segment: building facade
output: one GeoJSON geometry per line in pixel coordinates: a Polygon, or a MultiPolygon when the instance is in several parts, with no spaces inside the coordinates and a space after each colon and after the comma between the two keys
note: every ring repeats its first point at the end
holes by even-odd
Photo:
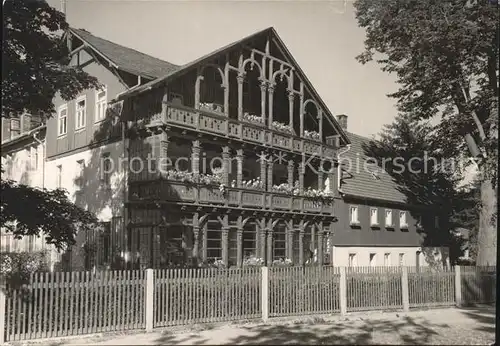
{"type": "Polygon", "coordinates": [[[407,206],[401,196],[384,198],[377,190],[397,189],[391,184],[381,185],[379,180],[363,181],[363,173],[348,181],[345,167],[340,161],[342,151],[356,145],[358,137],[347,132],[346,117],[334,118],[273,28],[268,28],[180,67],[97,37],[82,29],[70,29],[65,37],[72,53],[72,62],[99,79],[103,86],[98,90],[88,90],[69,102],[55,97],[57,113],[47,121],[45,163],[46,187],[67,189],[75,203],[95,213],[103,224],[94,234],[80,234],[72,251],[73,269],[86,269],[90,267],[131,268],[160,267],[218,261],[230,266],[241,266],[247,258],[260,258],[269,265],[278,260],[291,260],[296,266],[308,263],[343,265],[426,265],[417,261],[421,238],[417,234],[412,206],[407,206]],[[351,190],[352,181],[359,181],[366,191],[375,190],[375,197],[351,190]]]}

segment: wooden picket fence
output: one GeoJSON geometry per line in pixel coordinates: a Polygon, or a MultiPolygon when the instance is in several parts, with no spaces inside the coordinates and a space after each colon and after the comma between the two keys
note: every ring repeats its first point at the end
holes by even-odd
{"type": "Polygon", "coordinates": [[[342,314],[352,311],[408,309],[427,307],[461,305],[476,303],[492,303],[496,301],[496,267],[458,267],[447,270],[420,269],[408,267],[361,267],[351,268],[325,266],[321,267],[273,267],[230,269],[191,269],[143,270],[59,273],[36,273],[31,276],[29,283],[15,289],[11,287],[0,291],[0,344],[6,341],[18,341],[138,329],[152,330],[157,327],[201,323],[258,319],[266,320],[274,317],[338,313],[342,314]]]}

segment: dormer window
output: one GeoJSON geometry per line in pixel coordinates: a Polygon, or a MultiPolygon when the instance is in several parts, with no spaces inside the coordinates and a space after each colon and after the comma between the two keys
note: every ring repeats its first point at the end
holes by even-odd
{"type": "Polygon", "coordinates": [[[370,208],[370,222],[371,226],[378,226],[379,222],[378,221],[378,208],[370,208]]]}
{"type": "Polygon", "coordinates": [[[391,209],[386,209],[385,212],[385,226],[387,227],[391,227],[393,226],[392,211],[391,209]]]}
{"type": "Polygon", "coordinates": [[[358,206],[350,206],[349,212],[350,214],[350,224],[353,225],[359,225],[358,208],[358,206]]]}
{"type": "Polygon", "coordinates": [[[408,228],[407,216],[407,212],[405,211],[401,211],[400,210],[399,215],[400,228],[408,228]]]}

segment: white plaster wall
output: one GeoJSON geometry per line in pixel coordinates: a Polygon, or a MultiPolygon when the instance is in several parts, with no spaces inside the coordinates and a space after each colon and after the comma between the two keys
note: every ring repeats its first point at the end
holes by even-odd
{"type": "Polygon", "coordinates": [[[355,259],[356,257],[355,266],[370,266],[370,254],[376,254],[374,266],[385,266],[384,255],[389,252],[390,256],[389,266],[399,266],[399,254],[404,254],[403,259],[403,265],[413,267],[417,265],[417,251],[421,251],[420,255],[420,266],[429,266],[437,263],[441,264],[443,253],[446,259],[447,266],[449,266],[449,259],[447,255],[449,252],[448,248],[439,248],[403,247],[343,247],[333,246],[333,265],[338,266],[349,266],[349,254],[356,254],[355,259]]]}

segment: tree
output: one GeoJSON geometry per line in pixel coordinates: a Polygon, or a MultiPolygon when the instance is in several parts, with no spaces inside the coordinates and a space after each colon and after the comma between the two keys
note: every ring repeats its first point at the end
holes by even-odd
{"type": "Polygon", "coordinates": [[[396,74],[400,90],[387,96],[396,98],[399,111],[410,115],[416,119],[440,118],[440,122],[436,127],[442,150],[458,158],[471,157],[478,162],[481,195],[480,224],[478,238],[478,265],[496,264],[496,248],[497,236],[496,229],[498,134],[498,79],[499,47],[498,26],[499,16],[497,6],[486,0],[445,0],[441,1],[427,0],[358,0],[355,4],[357,23],[366,30],[365,51],[356,58],[363,64],[376,59],[383,71],[396,74]]]}
{"type": "Polygon", "coordinates": [[[25,112],[49,116],[54,112],[53,98],[58,92],[64,100],[73,99],[83,90],[101,86],[97,79],[89,75],[78,67],[69,65],[70,58],[67,46],[61,36],[68,27],[64,14],[49,6],[45,0],[33,0],[25,1],[5,0],[3,7],[3,30],[2,59],[2,117],[17,116],[25,112]]]}
{"type": "MultiPolygon", "coordinates": [[[[58,93],[66,100],[72,99],[80,92],[85,89],[101,87],[96,78],[89,75],[78,67],[69,66],[70,60],[67,47],[61,35],[68,27],[63,14],[51,7],[43,0],[18,1],[8,0],[3,2],[3,32],[4,38],[2,46],[2,117],[11,117],[29,113],[50,117],[54,111],[53,98],[58,93]]],[[[92,214],[78,207],[69,200],[66,191],[59,189],[53,191],[35,188],[1,179],[1,223],[18,238],[28,235],[45,235],[47,242],[61,249],[74,243],[74,236],[77,231],[93,226],[97,220],[92,214]]]]}

